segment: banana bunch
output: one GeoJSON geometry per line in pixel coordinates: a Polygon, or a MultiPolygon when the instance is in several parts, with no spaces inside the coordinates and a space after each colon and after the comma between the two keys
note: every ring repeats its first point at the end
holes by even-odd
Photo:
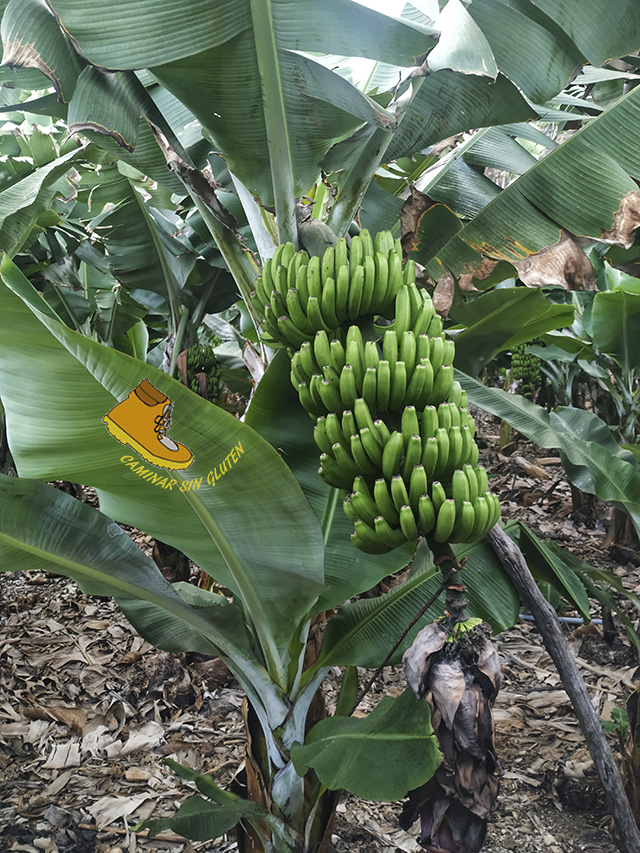
{"type": "Polygon", "coordinates": [[[205,396],[208,400],[213,401],[217,399],[221,386],[221,366],[211,346],[199,344],[194,344],[187,352],[187,382],[190,389],[201,396],[205,396]],[[200,377],[204,374],[206,381],[201,382],[200,377]]]}
{"type": "Polygon", "coordinates": [[[523,389],[523,393],[526,393],[526,389],[530,390],[535,386],[539,386],[541,381],[540,360],[537,356],[526,352],[526,345],[522,344],[514,348],[511,361],[511,372],[512,378],[520,383],[523,389]]]}
{"type": "Polygon", "coordinates": [[[264,320],[264,342],[292,349],[291,378],[303,406],[316,421],[314,436],[321,453],[319,474],[328,484],[344,491],[343,510],[354,524],[353,543],[367,553],[383,553],[428,533],[438,542],[464,542],[483,536],[497,521],[501,512],[497,497],[488,490],[487,473],[478,463],[474,421],[468,411],[466,394],[453,376],[454,343],[446,337],[429,295],[415,285],[415,264],[409,260],[403,271],[401,246],[388,232],[378,233],[374,239],[364,230],[347,245],[342,239],[321,258],[294,251],[292,243],[280,247],[266,265],[251,298],[264,320]]]}
{"type": "Polygon", "coordinates": [[[343,325],[369,315],[387,316],[394,311],[397,294],[404,282],[400,242],[394,240],[389,232],[380,232],[374,239],[364,230],[352,239],[349,249],[344,238],[338,239],[335,247],[328,247],[322,258],[310,257],[306,251],[296,252],[291,242],[278,247],[273,257],[265,263],[261,276],[257,279],[253,299],[254,308],[263,319],[263,341],[274,347],[286,346],[296,350],[306,340],[311,340],[316,331],[323,329],[332,340],[343,325]]]}

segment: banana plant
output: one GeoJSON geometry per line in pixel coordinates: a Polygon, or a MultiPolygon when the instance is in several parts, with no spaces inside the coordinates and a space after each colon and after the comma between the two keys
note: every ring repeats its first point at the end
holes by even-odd
{"type": "MultiPolygon", "coordinates": [[[[311,406],[292,355],[303,352],[296,322],[310,321],[318,296],[306,300],[304,319],[263,285],[282,257],[306,246],[308,262],[358,227],[359,210],[398,217],[397,197],[389,207],[366,202],[378,167],[469,129],[533,121],[547,109],[531,106],[557,95],[577,65],[636,50],[639,14],[631,0],[622,3],[615,26],[603,26],[596,45],[591,29],[604,15],[597,5],[558,16],[548,0],[511,5],[501,0],[448,1],[434,21],[410,5],[398,20],[345,0],[322,3],[269,0],[164,2],[8,0],[1,20],[6,75],[39,72],[54,86],[70,128],[121,161],[120,175],[142,174],[186,202],[193,231],[215,245],[267,347],[290,349],[288,355],[260,349],[266,371],[243,423],[197,397],[166,373],[70,329],[7,257],[1,267],[0,386],[10,445],[21,479],[3,480],[0,513],[6,567],[48,566],[75,579],[85,591],[112,594],[140,633],[161,648],[219,654],[247,692],[250,750],[245,782],[248,798],[220,790],[210,778],[178,770],[199,788],[169,824],[188,837],[207,840],[237,825],[242,849],[309,851],[325,841],[341,787],[367,798],[395,800],[417,790],[404,817],[428,819],[434,800],[426,789],[441,763],[427,704],[408,691],[395,700],[385,699],[365,721],[351,715],[360,696],[352,667],[345,676],[335,716],[324,718],[316,697],[329,665],[366,659],[380,665],[399,652],[399,613],[426,611],[415,630],[434,618],[425,602],[437,573],[433,564],[409,579],[401,595],[350,611],[328,631],[320,654],[309,659],[306,642],[313,622],[408,562],[422,531],[442,563],[460,565],[445,541],[470,539],[495,521],[496,502],[479,494],[468,419],[460,426],[461,389],[453,385],[450,349],[436,323],[434,360],[416,348],[431,309],[411,278],[403,280],[397,245],[376,264],[373,301],[390,327],[361,321],[369,344],[400,331],[402,348],[392,357],[398,390],[409,366],[418,379],[399,392],[390,422],[395,435],[384,463],[394,483],[395,509],[355,522],[354,550],[342,477],[325,449],[318,479],[315,440],[322,437],[321,417],[347,412],[315,369],[309,374],[311,406]],[[139,552],[122,538],[117,521],[135,526],[180,549],[233,593],[231,600],[182,585],[166,585],[139,552]],[[420,528],[403,492],[431,436],[415,430],[416,403],[436,373],[444,426],[437,426],[442,475],[460,472],[438,491],[406,497],[423,508],[420,528]],[[361,56],[401,70],[398,86],[386,93],[361,91],[317,56],[340,53],[361,56]],[[163,456],[144,457],[144,435],[129,445],[123,411],[160,407],[145,429],[161,437],[163,456]],[[97,488],[101,513],[71,503],[40,482],[61,477],[97,488]],[[241,225],[220,185],[220,157],[243,212],[241,225]],[[297,200],[311,192],[325,218],[303,215],[297,200]],[[513,50],[513,25],[537,51],[513,50]],[[382,660],[377,626],[385,626],[389,648],[382,660]],[[468,453],[466,471],[448,465],[450,443],[457,463],[468,453]]],[[[489,559],[485,575],[448,575],[446,602],[452,644],[473,643],[476,657],[489,647],[476,631],[478,619],[487,619],[497,630],[513,621],[517,598],[489,559]],[[488,588],[502,591],[487,602],[488,588]]],[[[28,205],[9,192],[5,220],[16,236],[4,246],[9,257],[21,248],[66,161],[36,177],[28,205]]],[[[479,850],[487,824],[481,816],[469,820],[469,836],[455,823],[456,805],[422,839],[453,850],[479,850]]],[[[501,207],[492,200],[477,218],[498,210],[484,247],[511,257],[513,233],[502,228],[501,207]]],[[[443,642],[412,669],[433,665],[432,676],[415,676],[411,684],[421,698],[446,670],[440,657],[453,647],[443,642]]],[[[457,736],[454,704],[433,705],[441,741],[457,736]]],[[[337,333],[328,270],[322,275],[325,330],[337,333]]],[[[621,177],[602,200],[612,216],[630,183],[621,177]]],[[[475,684],[488,714],[499,680],[491,667],[485,685],[475,684]]],[[[388,413],[371,388],[385,369],[367,365],[368,397],[388,413]]],[[[349,442],[352,466],[370,427],[358,425],[358,440],[349,442]]],[[[350,282],[342,282],[339,295],[359,320],[362,302],[349,306],[350,282]]],[[[451,780],[452,758],[436,783],[436,801],[451,780]]],[[[491,760],[491,795],[497,791],[492,739],[482,747],[491,760]]],[[[478,253],[462,240],[454,242],[464,262],[478,253]]],[[[280,299],[293,289],[278,271],[280,299]]],[[[546,221],[539,240],[558,235],[546,221]]],[[[51,109],[53,101],[39,98],[33,109],[51,109]]]]}

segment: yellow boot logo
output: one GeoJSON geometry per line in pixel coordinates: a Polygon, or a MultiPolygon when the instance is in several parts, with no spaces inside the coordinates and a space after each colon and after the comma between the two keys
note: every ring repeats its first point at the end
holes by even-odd
{"type": "Polygon", "coordinates": [[[118,441],[133,448],[143,459],[159,467],[169,469],[187,469],[193,460],[193,455],[187,447],[178,443],[166,435],[171,423],[172,401],[152,385],[148,380],[144,379],[131,391],[126,399],[116,405],[103,419],[106,428],[118,441]]]}

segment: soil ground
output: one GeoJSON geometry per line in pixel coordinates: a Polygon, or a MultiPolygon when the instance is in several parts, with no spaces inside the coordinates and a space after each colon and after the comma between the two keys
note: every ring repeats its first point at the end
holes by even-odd
{"type": "MultiPolygon", "coordinates": [[[[110,600],[83,596],[70,581],[44,574],[1,575],[0,618],[0,851],[37,853],[104,853],[234,851],[233,838],[193,844],[167,832],[151,840],[129,831],[140,819],[172,815],[191,789],[162,762],[165,756],[228,783],[243,764],[242,692],[218,662],[158,652],[139,637],[110,600]]],[[[605,798],[570,703],[534,624],[523,621],[495,638],[503,664],[504,684],[495,707],[498,751],[504,766],[499,806],[491,817],[484,852],[614,853],[617,849],[605,798]]],[[[572,510],[570,489],[559,463],[539,457],[539,449],[522,441],[508,458],[498,453],[498,424],[487,419],[481,459],[491,471],[492,485],[502,499],[504,519],[519,517],[542,537],[551,538],[583,559],[617,573],[628,590],[640,594],[638,567],[603,548],[605,507],[590,505],[579,516],[572,510]]],[[[600,716],[608,720],[614,707],[622,707],[637,684],[637,656],[621,626],[612,642],[605,642],[600,628],[566,628],[567,637],[600,716]]],[[[400,804],[375,804],[348,797],[339,807],[333,841],[338,853],[417,853],[416,830],[406,834],[397,825],[400,804]]],[[[384,693],[400,693],[404,686],[399,670],[386,671],[370,697],[372,707],[384,693]]],[[[327,696],[331,701],[336,673],[328,679],[327,696]]],[[[610,735],[615,754],[621,754],[615,733],[610,735]]],[[[638,613],[622,604],[636,626],[638,613]]],[[[137,533],[136,540],[149,549],[149,539],[137,533]]]]}

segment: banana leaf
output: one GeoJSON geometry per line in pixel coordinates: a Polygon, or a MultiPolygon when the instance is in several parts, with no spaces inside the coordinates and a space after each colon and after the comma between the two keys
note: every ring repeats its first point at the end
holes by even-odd
{"type": "Polygon", "coordinates": [[[413,549],[409,544],[382,555],[365,554],[353,545],[349,537],[354,527],[344,514],[337,490],[326,485],[318,475],[319,451],[313,437],[314,422],[301,405],[290,379],[290,360],[286,352],[280,351],[274,358],[257,388],[244,420],[280,452],[298,481],[325,530],[325,587],[313,609],[318,612],[331,609],[352,597],[373,588],[383,578],[403,568],[412,559],[413,549]]]}
{"type": "Polygon", "coordinates": [[[9,442],[20,476],[49,480],[60,478],[97,487],[101,508],[110,517],[142,529],[183,551],[217,580],[232,589],[250,617],[268,660],[280,671],[287,661],[289,646],[298,626],[323,587],[323,546],[320,526],[287,466],[269,444],[248,427],[150,366],[83,337],[64,326],[15,266],[6,258],[0,270],[5,285],[0,290],[0,393],[6,414],[9,442]],[[135,453],[115,440],[104,427],[101,419],[145,377],[175,403],[171,436],[191,450],[195,457],[188,471],[161,472],[149,464],[139,464],[135,453]]]}
{"type": "Polygon", "coordinates": [[[618,445],[606,425],[594,414],[584,410],[562,407],[551,413],[518,395],[509,394],[499,389],[486,386],[462,372],[454,370],[456,377],[467,392],[469,401],[480,408],[508,422],[516,429],[539,446],[558,449],[567,477],[577,488],[623,508],[630,516],[636,529],[640,532],[640,468],[633,455],[618,445]]]}

